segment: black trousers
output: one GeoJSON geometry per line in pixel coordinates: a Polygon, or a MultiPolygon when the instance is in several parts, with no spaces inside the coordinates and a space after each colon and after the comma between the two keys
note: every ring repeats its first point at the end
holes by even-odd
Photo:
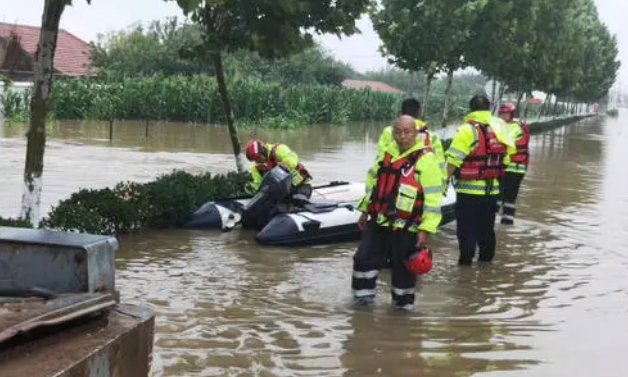
{"type": "Polygon", "coordinates": [[[498,195],[489,196],[485,195],[471,195],[458,193],[456,203],[456,218],[457,236],[459,244],[459,265],[471,265],[475,256],[476,249],[479,245],[479,256],[478,260],[484,262],[491,262],[495,256],[496,240],[494,229],[494,223],[496,215],[497,201],[498,195]]]}
{"type": "Polygon", "coordinates": [[[363,233],[362,240],[353,258],[352,292],[355,298],[375,298],[376,286],[379,270],[390,267],[391,271],[392,285],[391,294],[395,306],[402,308],[411,308],[414,303],[417,278],[406,269],[405,262],[406,258],[414,252],[416,248],[417,234],[401,230],[394,231],[390,228],[382,227],[371,221],[363,233]]]}
{"type": "Polygon", "coordinates": [[[499,206],[502,208],[501,224],[513,224],[516,212],[516,202],[519,191],[524,175],[525,174],[506,172],[500,183],[501,194],[499,206]]]}

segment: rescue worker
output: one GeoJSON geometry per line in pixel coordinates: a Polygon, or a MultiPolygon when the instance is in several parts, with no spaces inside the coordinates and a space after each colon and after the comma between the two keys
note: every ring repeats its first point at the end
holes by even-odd
{"type": "Polygon", "coordinates": [[[377,277],[380,269],[390,266],[392,278],[392,299],[396,308],[411,310],[414,304],[417,278],[405,265],[408,258],[419,248],[427,246],[429,235],[436,232],[441,220],[440,208],[442,197],[442,175],[435,154],[416,140],[418,132],[414,117],[402,114],[395,122],[393,128],[393,137],[395,142],[387,146],[383,154],[374,164],[367,177],[367,192],[357,207],[362,213],[357,224],[363,232],[362,241],[354,256],[352,283],[353,294],[358,303],[370,304],[375,298],[377,277]]]}
{"type": "Polygon", "coordinates": [[[507,123],[516,146],[517,152],[511,158],[510,164],[506,166],[504,178],[501,181],[501,199],[498,203],[498,211],[502,209],[501,224],[508,225],[513,225],[516,212],[516,202],[520,187],[526,173],[530,160],[529,149],[530,133],[528,125],[519,121],[515,116],[517,111],[516,106],[512,103],[508,102],[501,106],[498,111],[499,116],[507,123]]]}
{"type": "Polygon", "coordinates": [[[284,144],[268,144],[256,139],[248,141],[246,148],[246,158],[254,163],[251,167],[252,182],[247,183],[245,189],[247,193],[253,194],[258,190],[263,178],[264,174],[275,167],[280,166],[292,174],[292,190],[290,196],[285,202],[290,203],[307,202],[312,195],[311,176],[300,161],[298,156],[289,147],[284,144]]]}
{"type": "Polygon", "coordinates": [[[503,120],[492,116],[490,109],[490,102],[486,96],[478,95],[470,100],[470,112],[465,118],[465,123],[459,127],[446,154],[448,166],[448,179],[454,178],[454,187],[456,191],[456,216],[457,236],[459,244],[459,265],[471,265],[475,256],[477,246],[479,246],[479,262],[491,262],[495,255],[496,242],[494,228],[498,197],[500,193],[499,182],[509,161],[509,156],[515,153],[515,146],[507,126],[503,120]]]}
{"type": "MultiPolygon", "coordinates": [[[[415,120],[417,129],[419,131],[418,136],[419,140],[423,142],[426,147],[430,147],[436,155],[438,161],[441,168],[443,178],[446,179],[446,167],[443,144],[437,134],[429,130],[425,122],[420,119],[421,113],[421,104],[416,98],[408,98],[403,101],[401,105],[401,111],[400,115],[408,115],[416,119],[415,120]]],[[[378,158],[381,158],[384,152],[389,145],[394,143],[393,136],[393,127],[388,125],[383,131],[378,142],[378,158]]],[[[448,189],[445,185],[444,190],[448,189]]]]}

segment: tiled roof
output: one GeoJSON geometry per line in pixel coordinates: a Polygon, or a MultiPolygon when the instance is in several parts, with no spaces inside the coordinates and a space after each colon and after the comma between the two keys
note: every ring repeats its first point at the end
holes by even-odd
{"type": "Polygon", "coordinates": [[[392,93],[404,93],[403,91],[393,87],[386,83],[378,81],[354,80],[347,79],[342,82],[342,86],[355,89],[364,89],[369,88],[374,91],[378,91],[392,93]]]}
{"type": "MultiPolygon", "coordinates": [[[[60,29],[58,36],[54,62],[55,71],[63,75],[72,76],[81,76],[89,74],[87,66],[90,62],[90,48],[87,43],[67,31],[60,29]]],[[[31,26],[19,25],[4,23],[0,23],[0,37],[7,38],[14,32],[19,38],[22,49],[34,58],[39,40],[40,28],[31,26]]]]}

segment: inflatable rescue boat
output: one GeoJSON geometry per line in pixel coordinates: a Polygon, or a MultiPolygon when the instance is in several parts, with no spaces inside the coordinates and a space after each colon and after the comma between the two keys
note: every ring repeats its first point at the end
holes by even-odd
{"type": "MultiPolygon", "coordinates": [[[[357,210],[357,206],[364,194],[364,183],[334,182],[313,188],[313,192],[308,202],[290,209],[279,210],[260,226],[248,225],[245,217],[256,217],[263,211],[259,209],[274,205],[277,198],[283,198],[290,186],[291,179],[279,168],[275,168],[265,175],[260,189],[255,196],[208,202],[192,214],[184,227],[192,229],[216,229],[229,230],[239,225],[259,229],[254,239],[261,245],[282,245],[287,246],[321,244],[359,240],[361,233],[357,225],[361,212],[357,210]]],[[[455,220],[455,193],[451,185],[443,200],[441,209],[443,217],[441,225],[455,220]]]]}

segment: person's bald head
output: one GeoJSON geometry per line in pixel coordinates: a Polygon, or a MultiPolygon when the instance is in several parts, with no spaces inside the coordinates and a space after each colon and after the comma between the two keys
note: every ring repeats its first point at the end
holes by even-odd
{"type": "Polygon", "coordinates": [[[401,115],[395,120],[393,127],[393,136],[395,141],[399,147],[400,151],[405,151],[413,147],[416,142],[418,131],[416,127],[416,123],[415,118],[407,115],[401,115]]]}

